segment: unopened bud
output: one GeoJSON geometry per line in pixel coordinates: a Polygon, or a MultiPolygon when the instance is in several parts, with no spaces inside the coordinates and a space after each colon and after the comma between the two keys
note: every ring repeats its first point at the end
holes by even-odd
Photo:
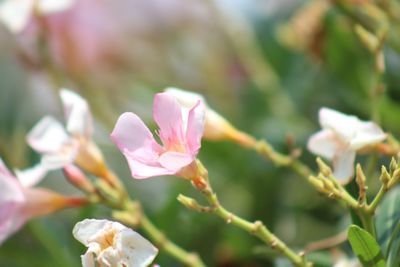
{"type": "Polygon", "coordinates": [[[387,170],[385,166],[382,166],[381,170],[381,174],[380,179],[382,183],[382,184],[387,185],[391,178],[390,175],[387,170]]]}
{"type": "Polygon", "coordinates": [[[199,94],[191,92],[176,88],[170,88],[165,89],[165,91],[173,96],[183,107],[192,108],[200,99],[206,107],[205,116],[205,121],[203,138],[216,141],[223,140],[230,140],[241,144],[247,147],[250,147],[254,145],[256,141],[250,136],[238,130],[234,127],[223,117],[215,111],[208,106],[203,96],[199,94]]]}
{"type": "Polygon", "coordinates": [[[393,174],[394,172],[398,167],[396,160],[393,156],[391,159],[390,166],[390,173],[393,174]]]}
{"type": "Polygon", "coordinates": [[[356,35],[364,46],[371,52],[375,52],[378,48],[380,44],[380,42],[378,38],[372,33],[367,30],[362,26],[360,24],[356,24],[354,28],[356,35]]]}
{"type": "Polygon", "coordinates": [[[322,175],[326,176],[324,177],[330,177],[328,176],[332,175],[332,171],[330,167],[320,158],[318,157],[316,160],[317,163],[320,171],[322,175]]]}
{"type": "Polygon", "coordinates": [[[103,156],[100,150],[95,143],[89,140],[84,140],[80,146],[77,155],[75,159],[75,163],[80,167],[87,172],[99,177],[104,176],[107,172],[107,168],[103,158],[103,156]]]}
{"type": "Polygon", "coordinates": [[[360,164],[357,164],[356,169],[356,182],[359,188],[359,200],[360,202],[364,202],[366,199],[366,179],[365,174],[364,174],[360,164]]]}
{"type": "Polygon", "coordinates": [[[86,193],[91,193],[95,192],[95,189],[93,185],[83,172],[77,167],[71,164],[72,165],[68,165],[63,168],[63,172],[65,176],[70,183],[86,193]]]}
{"type": "Polygon", "coordinates": [[[191,198],[188,197],[181,194],[178,195],[177,200],[187,208],[193,210],[200,212],[207,212],[211,211],[211,208],[209,207],[203,206],[198,203],[195,199],[191,198]]]}
{"type": "Polygon", "coordinates": [[[389,182],[388,184],[388,188],[390,188],[394,186],[400,179],[400,169],[398,169],[394,171],[392,178],[389,182]]]}
{"type": "Polygon", "coordinates": [[[318,178],[314,176],[309,176],[308,180],[318,191],[322,191],[324,187],[324,185],[322,181],[318,178]]]}

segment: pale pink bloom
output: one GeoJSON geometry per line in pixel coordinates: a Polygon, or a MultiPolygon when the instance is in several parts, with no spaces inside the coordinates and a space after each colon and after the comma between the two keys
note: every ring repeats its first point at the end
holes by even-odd
{"type": "Polygon", "coordinates": [[[158,144],[150,131],[139,117],[132,113],[125,113],[120,116],[110,137],[127,159],[131,172],[132,176],[139,179],[162,175],[169,175],[178,174],[182,169],[190,164],[194,161],[201,146],[201,138],[203,133],[204,123],[204,107],[203,103],[200,99],[190,107],[184,107],[171,95],[167,93],[159,93],[154,97],[153,112],[153,117],[160,129],[158,133],[163,146],[158,144]]]}
{"type": "Polygon", "coordinates": [[[6,240],[11,235],[17,231],[31,218],[45,215],[67,206],[78,204],[74,199],[68,199],[52,191],[40,188],[31,188],[36,182],[40,181],[45,172],[39,170],[40,166],[31,171],[31,170],[20,172],[16,178],[7,168],[0,158],[0,244],[6,240]]]}
{"type": "Polygon", "coordinates": [[[27,142],[34,150],[42,154],[42,163],[45,168],[50,169],[57,169],[74,162],[89,171],[95,172],[99,165],[103,163],[102,155],[91,139],[93,130],[92,125],[92,117],[87,102],[77,94],[65,89],[61,89],[60,96],[64,106],[64,110],[66,121],[66,127],[52,117],[46,116],[36,124],[27,136],[27,142]]]}
{"type": "Polygon", "coordinates": [[[119,266],[132,267],[145,267],[151,264],[159,251],[146,239],[131,229],[117,222],[105,220],[85,219],[74,226],[73,233],[74,237],[88,248],[87,252],[81,257],[83,267],[93,267],[97,266],[104,267],[115,267],[119,266]]]}
{"type": "Polygon", "coordinates": [[[69,9],[77,0],[13,0],[5,0],[0,3],[0,20],[10,31],[14,33],[18,33],[25,29],[29,22],[35,14],[39,15],[43,15],[55,13],[63,11],[69,9]]]}
{"type": "Polygon", "coordinates": [[[369,121],[360,121],[357,117],[344,114],[328,108],[321,108],[319,112],[319,120],[322,130],[311,136],[308,142],[308,149],[313,153],[321,156],[333,161],[334,172],[334,176],[343,183],[348,183],[354,173],[354,163],[357,151],[376,144],[382,142],[387,136],[377,124],[369,121]]]}

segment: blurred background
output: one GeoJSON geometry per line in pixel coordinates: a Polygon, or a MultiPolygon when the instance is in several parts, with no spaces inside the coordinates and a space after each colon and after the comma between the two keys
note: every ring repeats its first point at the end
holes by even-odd
{"type": "MultiPolygon", "coordinates": [[[[319,128],[317,115],[319,108],[325,106],[367,119],[373,115],[383,128],[397,136],[400,130],[400,76],[399,7],[397,1],[347,0],[340,1],[268,0],[78,0],[72,7],[64,11],[42,16],[40,20],[32,19],[22,32],[12,34],[5,26],[0,26],[0,155],[10,167],[25,168],[38,162],[41,158],[26,146],[25,135],[42,116],[49,114],[63,120],[58,91],[60,87],[67,87],[81,94],[90,103],[95,119],[95,138],[110,165],[123,179],[132,196],[142,201],[148,215],[172,240],[187,249],[197,251],[209,266],[287,266],[286,262],[279,259],[256,239],[210,215],[189,211],[175,200],[179,193],[197,198],[197,194],[185,180],[170,177],[134,180],[130,177],[126,161],[110,141],[108,137],[119,115],[127,110],[137,113],[155,130],[151,113],[153,95],[170,85],[201,93],[206,97],[208,104],[238,127],[258,138],[269,140],[279,151],[288,152],[293,146],[303,149],[302,159],[315,169],[314,156],[305,150],[306,139],[319,128]],[[383,47],[385,70],[383,76],[376,71],[374,56],[355,33],[355,10],[367,10],[363,14],[373,22],[380,22],[368,7],[373,4],[384,14],[389,26],[383,47]],[[386,86],[383,94],[374,94],[377,80],[382,80],[386,86]]],[[[280,237],[294,248],[303,248],[311,242],[336,235],[344,230],[351,219],[343,208],[319,195],[293,172],[275,166],[254,153],[232,143],[203,141],[200,158],[209,170],[211,181],[223,204],[229,209],[250,220],[260,219],[280,237]]],[[[0,247],[0,267],[55,267],[80,266],[80,256],[85,249],[71,235],[72,225],[84,218],[110,218],[110,210],[98,206],[72,210],[67,210],[31,222],[0,247]]],[[[67,194],[80,194],[65,181],[60,171],[54,171],[43,181],[43,185],[67,194]]],[[[337,252],[325,250],[312,255],[323,266],[331,266],[337,252]]],[[[162,266],[181,266],[162,251],[155,261],[162,266]]],[[[371,181],[372,192],[377,181],[371,181]]],[[[348,251],[345,243],[342,251],[348,251]]]]}

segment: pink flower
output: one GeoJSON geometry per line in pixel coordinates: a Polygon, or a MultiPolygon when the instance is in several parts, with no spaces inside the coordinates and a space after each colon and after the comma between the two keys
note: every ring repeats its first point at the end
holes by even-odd
{"type": "Polygon", "coordinates": [[[40,181],[46,171],[40,171],[40,167],[35,167],[35,169],[22,172],[20,172],[18,178],[11,174],[0,158],[0,244],[4,242],[8,237],[17,231],[31,218],[45,215],[67,206],[74,206],[79,204],[76,199],[69,199],[49,190],[40,188],[31,188],[36,182],[40,181]]]}
{"type": "Polygon", "coordinates": [[[158,133],[163,146],[159,145],[155,140],[152,134],[139,117],[132,113],[125,113],[120,116],[110,137],[126,158],[130,168],[132,176],[139,179],[162,175],[168,175],[179,174],[183,168],[192,163],[195,159],[201,146],[201,138],[203,133],[205,108],[203,103],[200,99],[194,105],[189,108],[181,106],[177,100],[171,95],[167,93],[159,93],[154,97],[153,112],[153,116],[160,129],[158,133]]]}
{"type": "Polygon", "coordinates": [[[374,145],[383,141],[387,136],[378,125],[372,122],[361,121],[357,117],[344,114],[328,108],[321,108],[319,112],[319,120],[320,124],[323,129],[311,136],[308,142],[308,149],[313,153],[324,157],[333,161],[334,172],[334,176],[343,183],[349,182],[354,173],[354,164],[356,152],[364,148],[374,145]]]}

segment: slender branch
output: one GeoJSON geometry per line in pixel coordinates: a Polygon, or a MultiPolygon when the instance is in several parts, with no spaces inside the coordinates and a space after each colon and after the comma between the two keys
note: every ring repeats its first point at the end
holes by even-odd
{"type": "MultiPolygon", "coordinates": [[[[220,203],[217,196],[213,191],[207,177],[201,177],[201,183],[194,182],[194,186],[204,195],[211,206],[210,209],[205,210],[218,216],[224,220],[228,224],[232,224],[257,237],[271,247],[281,254],[286,257],[291,261],[294,266],[303,267],[309,267],[313,265],[311,262],[307,261],[304,255],[299,254],[290,249],[285,243],[268,230],[268,228],[260,221],[251,222],[244,219],[238,216],[224,208],[220,203]],[[198,184],[202,184],[203,186],[199,188],[198,184]]],[[[200,211],[198,208],[193,210],[200,211]]]]}

